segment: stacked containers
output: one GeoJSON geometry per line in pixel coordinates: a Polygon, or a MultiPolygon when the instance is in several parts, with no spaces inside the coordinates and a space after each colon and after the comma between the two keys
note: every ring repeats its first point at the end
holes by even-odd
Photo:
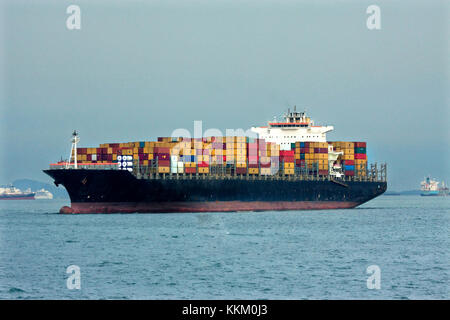
{"type": "Polygon", "coordinates": [[[367,173],[367,153],[366,155],[367,146],[366,142],[354,142],[354,158],[355,172],[359,175],[365,176],[367,173]]]}
{"type": "Polygon", "coordinates": [[[311,174],[328,175],[328,142],[295,142],[295,157],[296,167],[302,170],[308,169],[311,174]]]}
{"type": "Polygon", "coordinates": [[[285,175],[292,175],[294,174],[295,154],[294,150],[281,150],[280,153],[279,159],[280,163],[280,167],[282,167],[282,173],[285,175]]]}
{"type": "Polygon", "coordinates": [[[226,137],[227,141],[227,157],[226,159],[227,163],[233,162],[233,156],[236,164],[236,174],[248,174],[247,165],[247,146],[246,148],[247,141],[247,137],[237,137],[226,137]],[[229,159],[229,154],[232,154],[232,158],[229,159]],[[234,140],[234,148],[232,147],[233,143],[234,140]]]}
{"type": "Polygon", "coordinates": [[[210,144],[206,143],[203,142],[203,139],[199,138],[195,138],[193,144],[194,148],[197,162],[198,169],[198,173],[205,174],[209,173],[209,169],[210,157],[209,152],[210,144]]]}
{"type": "Polygon", "coordinates": [[[259,161],[260,173],[262,175],[270,175],[271,173],[271,159],[272,143],[267,142],[266,143],[264,139],[259,139],[258,147],[259,147],[258,153],[259,157],[259,161]]]}
{"type": "MultiPolygon", "coordinates": [[[[282,174],[290,175],[307,168],[311,174],[328,175],[328,142],[297,142],[291,145],[292,150],[284,150],[280,152],[280,145],[263,140],[245,137],[209,137],[197,139],[185,138],[159,137],[157,141],[146,141],[102,144],[97,148],[77,148],[78,162],[83,163],[112,163],[117,162],[117,155],[131,155],[139,165],[157,167],[157,173],[196,173],[207,174],[211,172],[210,168],[228,168],[227,172],[231,173],[235,167],[235,174],[269,175],[276,174],[281,164],[282,174]]],[[[339,141],[330,143],[336,151],[345,152],[341,158],[344,172],[348,176],[359,174],[365,175],[367,170],[366,142],[347,142],[339,141]]]]}
{"type": "Polygon", "coordinates": [[[259,154],[260,146],[260,141],[259,139],[249,138],[247,145],[246,143],[246,148],[248,164],[248,173],[253,175],[254,174],[259,174],[260,158],[259,154]]]}
{"type": "Polygon", "coordinates": [[[348,176],[354,176],[355,174],[355,161],[354,151],[355,151],[353,142],[338,141],[336,142],[330,142],[333,146],[335,151],[343,151],[343,155],[341,157],[342,167],[345,175],[348,176]]]}

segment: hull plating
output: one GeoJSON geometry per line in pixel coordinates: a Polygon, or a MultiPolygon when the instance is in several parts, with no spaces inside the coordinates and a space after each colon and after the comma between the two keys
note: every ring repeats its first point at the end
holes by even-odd
{"type": "Polygon", "coordinates": [[[61,212],[68,213],[161,212],[208,212],[286,210],[301,210],[353,208],[383,193],[386,189],[386,182],[348,181],[339,184],[326,180],[299,180],[269,179],[265,180],[241,179],[205,179],[201,178],[185,179],[137,179],[130,172],[119,170],[63,170],[57,169],[44,171],[54,178],[56,184],[62,184],[68,191],[72,204],[72,208],[64,207],[61,212]]]}

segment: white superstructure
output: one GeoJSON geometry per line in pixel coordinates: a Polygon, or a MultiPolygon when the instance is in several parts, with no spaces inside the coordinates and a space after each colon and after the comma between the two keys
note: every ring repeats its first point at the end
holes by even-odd
{"type": "Polygon", "coordinates": [[[431,177],[426,177],[424,181],[421,182],[421,190],[424,191],[439,191],[439,182],[430,178],[431,177]]]}
{"type": "Polygon", "coordinates": [[[251,130],[259,135],[259,138],[264,139],[269,142],[274,142],[280,145],[281,150],[291,150],[291,143],[306,141],[315,142],[326,142],[326,133],[333,130],[334,126],[315,126],[313,120],[306,116],[306,112],[297,112],[295,106],[293,112],[288,111],[284,116],[284,121],[280,122],[275,121],[273,122],[268,122],[268,126],[258,127],[252,127],[251,130]]]}

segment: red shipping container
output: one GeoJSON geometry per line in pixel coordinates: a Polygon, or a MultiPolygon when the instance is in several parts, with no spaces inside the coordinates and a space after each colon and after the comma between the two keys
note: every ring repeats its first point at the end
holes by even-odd
{"type": "Polygon", "coordinates": [[[354,171],[345,171],[345,176],[354,176],[354,171]]]}
{"type": "Polygon", "coordinates": [[[270,168],[271,167],[271,163],[270,162],[268,163],[261,163],[260,166],[262,168],[270,168]]]}
{"type": "Polygon", "coordinates": [[[185,167],[185,173],[192,174],[192,173],[196,173],[197,169],[198,168],[192,167],[185,167]]]}
{"type": "Polygon", "coordinates": [[[292,156],[292,158],[295,154],[294,150],[280,150],[280,157],[285,156],[292,156]]]}
{"type": "Polygon", "coordinates": [[[357,159],[362,159],[366,160],[367,159],[367,155],[365,154],[354,154],[354,158],[357,159]]]}
{"type": "Polygon", "coordinates": [[[209,167],[209,163],[204,161],[198,163],[198,167],[209,167]]]}
{"type": "Polygon", "coordinates": [[[236,169],[236,174],[246,174],[247,172],[247,168],[243,168],[239,167],[237,168],[236,169]]]}
{"type": "Polygon", "coordinates": [[[161,154],[157,154],[157,159],[160,160],[170,160],[170,154],[168,153],[159,153],[161,154]]]}
{"type": "Polygon", "coordinates": [[[249,162],[248,167],[251,168],[259,168],[259,165],[257,164],[250,164],[249,162]]]}
{"type": "Polygon", "coordinates": [[[295,157],[293,156],[287,156],[281,157],[280,155],[280,162],[284,161],[285,162],[295,162],[295,157]]]}
{"type": "Polygon", "coordinates": [[[354,145],[354,147],[361,147],[366,148],[366,142],[355,142],[354,145]]]}
{"type": "Polygon", "coordinates": [[[163,167],[169,167],[170,165],[170,160],[158,160],[158,166],[163,167]]]}
{"type": "Polygon", "coordinates": [[[91,154],[87,154],[87,161],[92,161],[92,155],[91,154]]]}
{"type": "Polygon", "coordinates": [[[328,170],[319,170],[318,174],[319,172],[319,175],[328,175],[329,171],[328,173],[328,170]]]}
{"type": "Polygon", "coordinates": [[[344,161],[344,165],[354,165],[354,160],[344,160],[343,163],[344,161]]]}

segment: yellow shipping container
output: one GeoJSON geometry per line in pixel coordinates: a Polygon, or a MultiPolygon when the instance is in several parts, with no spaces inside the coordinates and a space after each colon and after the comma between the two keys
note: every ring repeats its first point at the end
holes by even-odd
{"type": "Polygon", "coordinates": [[[261,170],[260,174],[263,175],[271,175],[271,168],[261,168],[261,170]]]}
{"type": "Polygon", "coordinates": [[[294,167],[294,163],[292,162],[285,162],[284,164],[284,168],[287,169],[293,169],[294,167]]]}
{"type": "Polygon", "coordinates": [[[232,154],[230,155],[227,154],[226,156],[226,160],[227,162],[234,161],[236,157],[232,154]]]}
{"type": "Polygon", "coordinates": [[[244,163],[240,162],[237,162],[236,165],[238,167],[243,168],[247,167],[247,165],[244,161],[244,163]]]}
{"type": "Polygon", "coordinates": [[[352,154],[344,154],[344,160],[354,160],[354,155],[352,154]]]}
{"type": "Polygon", "coordinates": [[[248,171],[249,174],[257,174],[259,173],[259,169],[257,168],[249,168],[248,171]]]}
{"type": "Polygon", "coordinates": [[[294,173],[294,169],[284,169],[284,171],[283,171],[285,175],[293,175],[294,173]]]}
{"type": "Polygon", "coordinates": [[[199,173],[209,173],[209,167],[199,167],[198,170],[199,173]]]}
{"type": "Polygon", "coordinates": [[[354,154],[354,149],[345,149],[344,153],[347,154],[354,154]]]}
{"type": "Polygon", "coordinates": [[[344,147],[348,149],[354,149],[354,143],[352,142],[345,142],[344,147]]]}
{"type": "Polygon", "coordinates": [[[122,152],[123,155],[133,155],[133,150],[131,149],[123,149],[122,152]]]}
{"type": "Polygon", "coordinates": [[[170,167],[163,167],[159,166],[158,169],[158,173],[169,173],[170,171],[170,167]]]}

